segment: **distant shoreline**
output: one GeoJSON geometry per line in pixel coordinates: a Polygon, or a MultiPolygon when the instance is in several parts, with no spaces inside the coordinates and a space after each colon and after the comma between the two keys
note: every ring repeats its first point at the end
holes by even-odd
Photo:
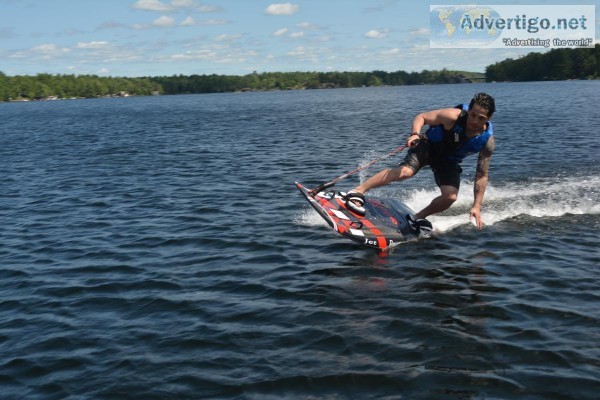
{"type": "Polygon", "coordinates": [[[489,82],[461,82],[459,83],[426,83],[416,84],[394,85],[363,86],[341,87],[321,87],[313,88],[303,87],[283,89],[245,89],[232,91],[222,92],[185,93],[162,93],[144,94],[140,95],[136,94],[114,95],[108,95],[93,97],[73,97],[63,98],[55,96],[50,96],[46,98],[36,98],[32,99],[28,98],[23,98],[11,99],[4,101],[0,100],[0,102],[28,102],[51,101],[83,100],[90,99],[113,98],[141,97],[158,96],[190,95],[199,94],[215,94],[238,93],[278,92],[289,91],[320,90],[343,89],[360,89],[376,87],[382,88],[387,87],[416,86],[442,85],[447,84],[455,85],[456,84],[479,83],[491,83],[489,82]]]}
{"type": "Polygon", "coordinates": [[[219,75],[196,75],[184,76],[128,78],[118,77],[101,77],[93,75],[61,75],[39,74],[35,76],[17,76],[9,77],[0,73],[0,100],[6,101],[43,100],[140,96],[170,94],[187,94],[290,90],[319,89],[382,86],[392,86],[426,84],[483,82],[486,78],[483,73],[459,71],[451,71],[444,69],[440,71],[427,70],[409,73],[404,71],[387,72],[383,71],[359,72],[277,72],[253,73],[241,76],[219,75]]]}
{"type": "Polygon", "coordinates": [[[417,84],[389,85],[346,87],[325,87],[309,88],[305,87],[282,89],[258,89],[214,92],[188,93],[163,93],[141,94],[122,94],[106,95],[94,97],[68,97],[63,98],[55,96],[50,96],[47,98],[21,98],[5,100],[0,100],[0,103],[12,103],[35,102],[58,101],[97,99],[107,98],[110,99],[137,97],[167,96],[205,94],[247,93],[270,92],[293,91],[316,90],[339,89],[360,89],[376,87],[382,88],[387,87],[414,86],[422,86],[441,85],[448,84],[450,85],[476,83],[494,84],[501,83],[522,83],[545,82],[559,82],[582,81],[591,81],[600,80],[600,78],[592,79],[574,79],[552,80],[516,81],[510,81],[472,82],[450,83],[425,83],[417,84]]]}

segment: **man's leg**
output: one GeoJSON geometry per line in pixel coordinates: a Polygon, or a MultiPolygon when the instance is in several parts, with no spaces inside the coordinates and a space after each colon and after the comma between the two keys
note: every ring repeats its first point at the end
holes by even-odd
{"type": "Polygon", "coordinates": [[[459,189],[455,187],[447,185],[440,185],[441,195],[432,200],[430,204],[422,210],[415,214],[415,219],[423,219],[433,214],[439,213],[446,210],[452,206],[452,205],[457,199],[459,189]]]}
{"type": "Polygon", "coordinates": [[[414,173],[413,169],[405,165],[396,168],[386,169],[381,171],[364,182],[352,190],[365,194],[364,193],[374,188],[386,185],[394,181],[406,179],[412,177],[414,173]]]}

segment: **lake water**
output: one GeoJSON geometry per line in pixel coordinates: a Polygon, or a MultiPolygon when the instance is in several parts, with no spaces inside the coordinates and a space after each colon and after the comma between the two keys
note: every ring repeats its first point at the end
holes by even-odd
{"type": "MultiPolygon", "coordinates": [[[[477,84],[202,95],[0,104],[0,391],[2,399],[180,399],[203,398],[234,399],[597,399],[600,392],[600,135],[600,82],[558,82],[477,84]],[[401,246],[385,258],[332,232],[296,190],[294,180],[309,186],[332,179],[403,144],[415,114],[468,101],[480,90],[496,97],[495,148],[483,212],[486,227],[479,231],[468,222],[476,157],[465,160],[460,199],[448,212],[430,218],[440,235],[401,246]]],[[[377,194],[397,197],[417,211],[438,194],[430,171],[424,170],[411,180],[375,190],[377,194]]],[[[401,153],[339,183],[337,190],[347,190],[380,169],[400,162],[401,153]]]]}

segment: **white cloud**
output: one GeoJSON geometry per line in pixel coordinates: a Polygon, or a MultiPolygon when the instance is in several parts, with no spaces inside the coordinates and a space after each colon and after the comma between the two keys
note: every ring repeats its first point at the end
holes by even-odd
{"type": "Polygon", "coordinates": [[[398,48],[394,48],[392,49],[391,49],[383,51],[382,52],[383,55],[397,55],[401,53],[400,49],[398,48]]]}
{"type": "Polygon", "coordinates": [[[152,22],[152,25],[158,27],[167,27],[172,26],[176,23],[175,22],[174,18],[166,16],[161,16],[152,22]]]}
{"type": "Polygon", "coordinates": [[[94,41],[90,42],[81,42],[77,43],[76,48],[79,49],[98,49],[105,48],[108,46],[108,42],[104,41],[94,41]]]}
{"type": "Polygon", "coordinates": [[[294,56],[303,56],[307,54],[307,49],[303,46],[299,46],[294,49],[288,52],[287,51],[287,55],[294,56]]]}
{"type": "Polygon", "coordinates": [[[217,56],[216,52],[210,49],[202,49],[200,50],[190,51],[180,54],[171,55],[171,59],[176,60],[209,60],[213,59],[217,56]]]}
{"type": "Polygon", "coordinates": [[[381,39],[387,37],[387,33],[390,31],[386,29],[384,30],[371,30],[365,33],[365,37],[372,39],[381,39]]]}
{"type": "Polygon", "coordinates": [[[425,28],[419,28],[421,29],[416,29],[410,32],[411,35],[429,35],[430,31],[429,29],[425,28]]]}
{"type": "Polygon", "coordinates": [[[195,4],[193,0],[172,0],[171,3],[172,6],[178,8],[187,8],[195,6],[195,4]]]}
{"type": "Polygon", "coordinates": [[[242,37],[242,35],[240,34],[224,34],[217,36],[215,39],[215,41],[225,42],[229,42],[234,41],[242,37]]]}
{"type": "Polygon", "coordinates": [[[162,12],[168,12],[180,9],[186,9],[195,10],[202,13],[207,13],[221,11],[222,7],[203,4],[198,4],[193,0],[173,0],[169,3],[164,3],[159,0],[138,0],[132,7],[140,10],[162,12]]]}
{"type": "Polygon", "coordinates": [[[183,20],[180,24],[182,26],[192,26],[196,25],[196,22],[194,18],[190,16],[189,16],[183,20]]]}
{"type": "Polygon", "coordinates": [[[170,27],[175,25],[175,19],[171,17],[167,16],[161,16],[155,20],[150,24],[134,24],[132,27],[137,30],[147,29],[154,28],[165,28],[170,27]]]}
{"type": "Polygon", "coordinates": [[[286,55],[296,58],[301,61],[315,64],[319,62],[319,53],[328,51],[328,49],[320,48],[307,47],[303,46],[299,46],[286,53],[286,55]]]}
{"type": "Polygon", "coordinates": [[[230,43],[225,44],[212,44],[198,49],[187,51],[184,53],[175,54],[168,57],[158,57],[159,61],[169,62],[178,61],[184,62],[191,61],[206,61],[218,64],[232,64],[249,62],[247,61],[259,55],[255,50],[245,50],[230,43]]]}
{"type": "Polygon", "coordinates": [[[89,42],[87,43],[81,42],[72,48],[75,50],[81,50],[77,53],[78,57],[78,63],[85,64],[96,64],[101,63],[106,64],[110,63],[129,62],[138,61],[144,58],[144,56],[139,48],[134,48],[126,46],[114,45],[113,43],[105,42],[89,42]]]}
{"type": "Polygon", "coordinates": [[[86,69],[84,73],[92,73],[96,72],[100,65],[104,64],[136,62],[142,60],[144,56],[138,47],[116,46],[111,43],[104,41],[93,41],[89,42],[79,42],[67,47],[61,47],[55,44],[51,43],[42,44],[28,49],[20,50],[11,54],[7,54],[6,59],[25,59],[33,63],[42,63],[46,66],[58,65],[58,63],[64,63],[64,69],[80,68],[73,66],[89,65],[93,65],[94,69],[86,69]]]}
{"type": "Polygon", "coordinates": [[[295,39],[297,38],[301,38],[305,36],[305,33],[301,31],[299,32],[295,32],[290,34],[290,37],[295,39]]]}
{"type": "Polygon", "coordinates": [[[318,30],[319,28],[318,26],[312,23],[308,22],[301,22],[303,23],[299,23],[295,26],[301,29],[314,30],[318,30]]]}
{"type": "Polygon", "coordinates": [[[273,36],[281,36],[285,35],[288,31],[288,29],[286,28],[282,28],[277,30],[272,33],[273,36]]]}
{"type": "Polygon", "coordinates": [[[58,47],[55,45],[57,44],[41,44],[43,45],[39,45],[32,48],[33,51],[42,52],[46,52],[55,51],[58,47]]]}
{"type": "Polygon", "coordinates": [[[82,63],[94,64],[103,63],[107,64],[108,63],[136,62],[140,61],[147,57],[147,55],[139,54],[134,49],[123,47],[121,48],[117,48],[106,51],[100,52],[93,54],[85,60],[79,61],[82,63]]]}
{"type": "Polygon", "coordinates": [[[278,3],[276,4],[271,4],[265,9],[265,13],[269,15],[293,15],[299,11],[299,5],[290,3],[278,3]]]}
{"type": "Polygon", "coordinates": [[[36,55],[36,56],[40,56],[44,59],[48,59],[56,57],[70,52],[71,50],[68,48],[62,48],[54,44],[44,44],[33,47],[30,52],[36,55]]]}
{"type": "Polygon", "coordinates": [[[209,20],[206,20],[200,21],[200,24],[203,25],[220,25],[229,24],[230,22],[230,21],[222,19],[213,19],[209,20]]]}
{"type": "Polygon", "coordinates": [[[223,9],[222,8],[218,6],[204,5],[200,5],[195,7],[196,10],[202,13],[209,13],[223,11],[223,9]]]}
{"type": "Polygon", "coordinates": [[[138,0],[132,7],[136,9],[151,11],[156,11],[163,12],[170,11],[174,8],[171,5],[165,4],[158,0],[138,0]]]}

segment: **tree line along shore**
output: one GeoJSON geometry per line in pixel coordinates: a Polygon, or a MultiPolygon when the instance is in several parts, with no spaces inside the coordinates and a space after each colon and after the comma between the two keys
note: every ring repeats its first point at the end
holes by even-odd
{"type": "Polygon", "coordinates": [[[156,77],[102,77],[94,75],[63,75],[41,74],[33,76],[8,76],[0,71],[0,101],[18,101],[110,97],[140,96],[166,94],[220,93],[225,92],[338,88],[456,83],[555,80],[580,79],[600,79],[600,44],[596,44],[594,48],[554,49],[546,53],[531,53],[518,59],[509,59],[487,66],[485,73],[443,70],[425,70],[418,72],[397,71],[393,72],[380,71],[362,72],[275,72],[253,73],[241,76],[231,75],[180,75],[156,77]]]}

